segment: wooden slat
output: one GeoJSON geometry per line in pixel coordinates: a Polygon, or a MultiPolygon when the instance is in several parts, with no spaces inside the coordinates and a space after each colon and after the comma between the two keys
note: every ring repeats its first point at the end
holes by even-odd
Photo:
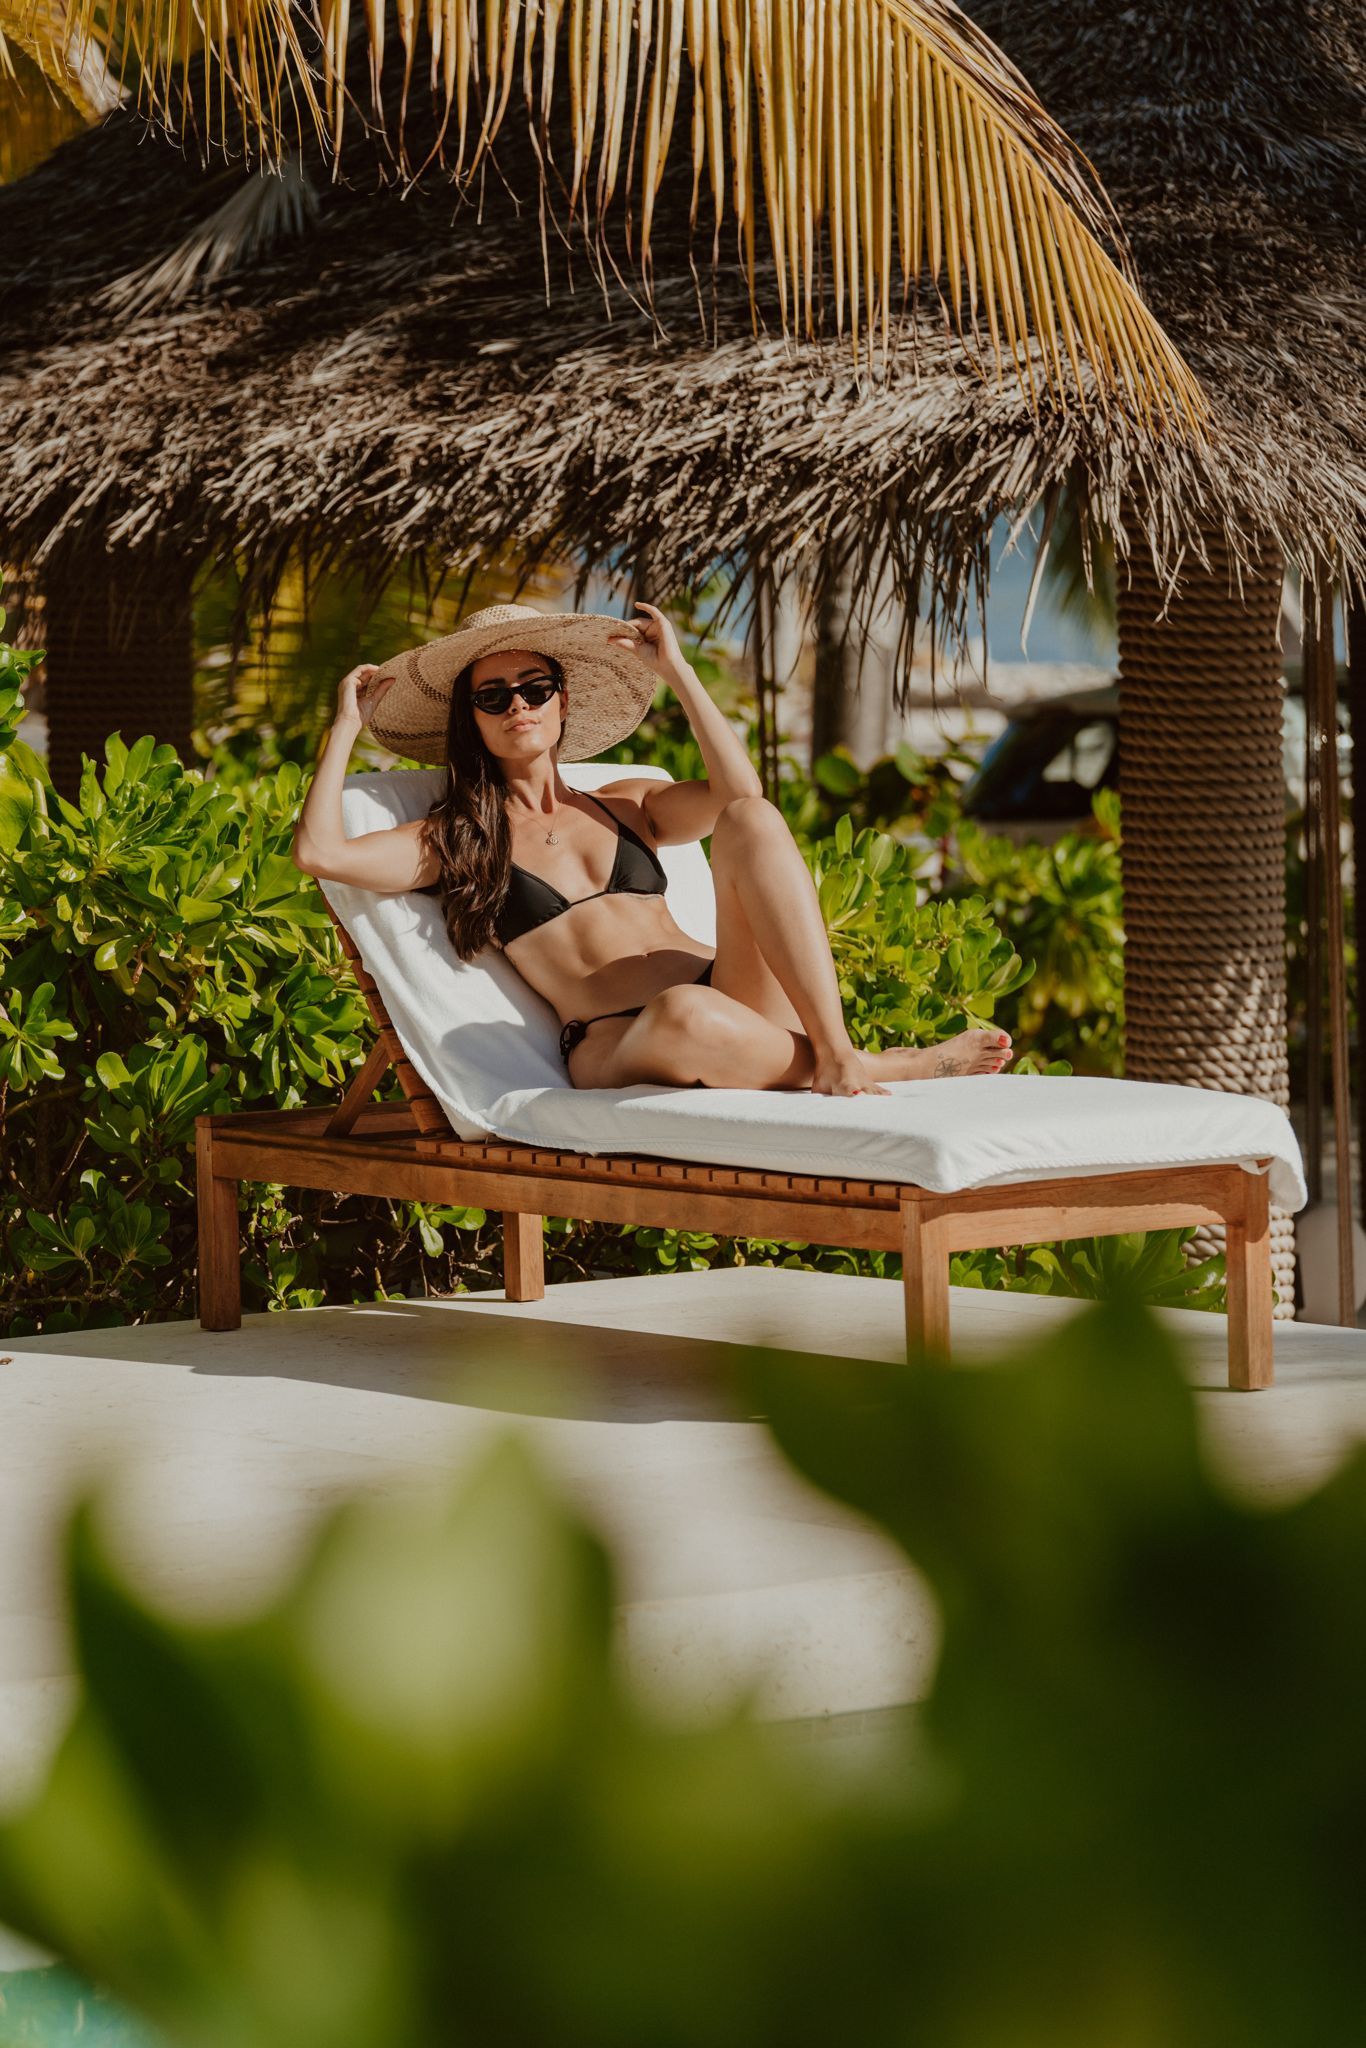
{"type": "Polygon", "coordinates": [[[1018,1184],[927,1199],[923,1213],[938,1220],[946,1248],[951,1251],[1097,1235],[1113,1235],[1224,1222],[1230,1213],[1240,1213],[1242,1198],[1240,1183],[1251,1178],[1239,1167],[1194,1167],[1018,1184]]]}
{"type": "Polygon", "coordinates": [[[1013,1206],[1062,1210],[1081,1204],[1091,1211],[1134,1207],[1179,1199],[1184,1207],[1197,1206],[1216,1208],[1222,1217],[1232,1189],[1249,1177],[1241,1167],[1216,1165],[1181,1165],[1137,1170],[1117,1169],[1102,1173],[1023,1181],[938,1194],[926,1192],[922,1199],[938,1213],[959,1217],[979,1212],[997,1213],[1013,1206]]]}
{"type": "Polygon", "coordinates": [[[791,1238],[853,1247],[895,1249],[900,1244],[898,1211],[724,1192],[700,1187],[580,1179],[567,1172],[551,1177],[422,1158],[409,1146],[297,1137],[287,1145],[227,1129],[216,1135],[219,1170],[243,1179],[521,1213],[568,1215],[578,1220],[710,1231],[723,1235],[791,1238]]]}
{"type": "MultiPolygon", "coordinates": [[[[224,1133],[252,1130],[265,1142],[285,1141],[292,1135],[324,1136],[336,1107],[315,1105],[288,1109],[242,1109],[207,1120],[224,1133]]],[[[415,1146],[421,1136],[414,1122],[411,1106],[406,1100],[365,1104],[345,1142],[367,1141],[380,1136],[415,1146]]]]}
{"type": "MultiPolygon", "coordinates": [[[[815,1178],[629,1155],[568,1153],[498,1141],[484,1142],[460,1140],[445,1126],[445,1136],[437,1140],[413,1132],[408,1105],[382,1104],[363,1109],[345,1143],[361,1145],[372,1155],[380,1148],[386,1157],[404,1156],[420,1162],[489,1171],[648,1188],[677,1188],[821,1202],[846,1202],[892,1209],[909,1195],[918,1199],[921,1191],[893,1183],[869,1183],[837,1178],[815,1178]]],[[[250,1135],[255,1142],[288,1150],[297,1142],[325,1137],[330,1111],[313,1109],[244,1111],[213,1120],[226,1138],[250,1135]]]]}
{"type": "Polygon", "coordinates": [[[1205,1201],[1182,1200],[1179,1195],[1163,1201],[1119,1203],[1077,1197],[1065,1204],[1024,1202],[938,1218],[945,1250],[955,1252],[1009,1244],[1029,1244],[1089,1236],[1165,1230],[1222,1222],[1221,1212],[1205,1201]]]}
{"type": "Polygon", "coordinates": [[[870,1183],[838,1178],[818,1178],[632,1155],[567,1153],[492,1143],[478,1147],[449,1140],[423,1140],[417,1148],[423,1156],[456,1162],[477,1162],[508,1171],[649,1187],[675,1187],[819,1202],[848,1202],[891,1209],[897,1207],[908,1190],[896,1183],[870,1183]]]}

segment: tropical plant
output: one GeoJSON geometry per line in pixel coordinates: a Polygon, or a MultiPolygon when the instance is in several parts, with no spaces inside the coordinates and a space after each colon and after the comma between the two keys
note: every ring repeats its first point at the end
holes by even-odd
{"type": "Polygon", "coordinates": [[[805,2048],[805,2044],[1147,2044],[1270,2048],[1353,2039],[1366,1994],[1357,1905],[1366,1677],[1357,1615],[1366,1525],[1366,1455],[1293,1504],[1240,1501],[1206,1463],[1192,1393],[1166,1335],[1132,1303],[1111,1303],[1070,1321],[1039,1348],[973,1372],[769,1352],[748,1359],[738,1412],[764,1414],[801,1474],[891,1537],[934,1595],[942,1637],[924,1702],[888,1729],[876,1771],[834,1767],[830,1745],[779,1738],[743,1709],[691,1730],[644,1702],[625,1671],[612,1619],[617,1580],[601,1537],[511,1439],[449,1492],[407,1486],[333,1510],[283,1590],[245,1619],[194,1624],[159,1611],[117,1559],[96,1497],[75,1512],[66,1557],[81,1703],[42,1789],[0,1828],[0,1915],[145,2013],[181,2048],[417,2048],[448,2040],[570,2048],[805,2048]]]}
{"type": "Polygon", "coordinates": [[[1020,846],[960,817],[954,824],[947,885],[953,890],[967,889],[1033,964],[1033,974],[1013,992],[1013,1007],[1002,1017],[1024,1049],[1040,1045],[1087,1072],[1123,1073],[1123,927],[1119,799],[1112,791],[1099,791],[1093,799],[1094,831],[1064,835],[1050,845],[1035,843],[1020,846]]]}
{"type": "MultiPolygon", "coordinates": [[[[782,327],[814,334],[824,292],[832,293],[838,330],[890,347],[895,309],[925,279],[964,339],[968,360],[1063,404],[1122,398],[1145,416],[1187,433],[1202,421],[1206,405],[1196,383],[1138,295],[1118,224],[1092,173],[1010,62],[950,0],[687,0],[523,8],[520,0],[434,0],[430,10],[399,9],[397,49],[390,49],[384,13],[367,14],[370,116],[405,178],[421,178],[434,159],[468,188],[500,131],[519,75],[545,201],[567,186],[569,214],[601,240],[619,190],[627,195],[628,239],[648,293],[657,205],[680,117],[687,112],[695,227],[701,183],[709,185],[717,242],[729,211],[755,317],[758,263],[770,269],[782,327]],[[415,119],[414,69],[429,70],[440,126],[434,141],[415,119]],[[403,66],[397,121],[389,130],[381,86],[385,62],[403,66]],[[568,165],[556,166],[554,129],[568,81],[568,165]],[[756,246],[761,203],[767,246],[762,260],[756,246]]],[[[73,71],[73,52],[94,48],[112,74],[133,79],[145,107],[174,128],[195,123],[217,145],[245,144],[275,172],[291,174],[299,147],[310,139],[339,156],[354,80],[349,8],[329,3],[321,9],[322,54],[289,0],[260,0],[248,15],[163,6],[160,0],[0,0],[0,27],[61,83],[73,71]],[[182,71],[194,50],[206,65],[203,87],[187,105],[182,71]]]]}
{"type": "Polygon", "coordinates": [[[982,897],[927,901],[918,878],[921,856],[889,835],[867,827],[856,835],[850,817],[841,816],[832,837],[812,848],[811,864],[823,916],[830,938],[851,1036],[856,1044],[874,1051],[898,1043],[934,1043],[967,1026],[991,1020],[997,1004],[1028,981],[1031,971],[993,923],[982,897]]]}
{"type": "Polygon", "coordinates": [[[1193,1261],[1185,1250],[1197,1236],[1193,1229],[1128,1234],[951,1257],[951,1285],[1105,1300],[1133,1295],[1150,1306],[1210,1309],[1222,1313],[1226,1310],[1225,1261],[1221,1255],[1193,1261]]]}

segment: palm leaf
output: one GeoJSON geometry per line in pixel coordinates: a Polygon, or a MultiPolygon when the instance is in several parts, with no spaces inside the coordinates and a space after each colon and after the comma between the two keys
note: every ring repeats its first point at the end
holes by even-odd
{"type": "Polygon", "coordinates": [[[101,39],[81,26],[61,0],[0,0],[0,75],[14,81],[17,75],[10,45],[22,52],[52,85],[85,117],[104,115],[120,102],[122,91],[108,71],[101,39]]]}
{"type": "Polygon", "coordinates": [[[118,312],[131,315],[181,303],[195,290],[235,271],[283,239],[300,236],[317,214],[317,197],[301,163],[295,157],[276,171],[261,170],[244,182],[237,184],[227,199],[164,256],[121,277],[105,289],[104,298],[118,312]]]}
{"type": "Polygon", "coordinates": [[[89,118],[88,109],[74,103],[67,92],[54,89],[24,52],[11,46],[0,49],[0,186],[11,183],[32,169],[69,137],[78,133],[89,118]]]}
{"type": "MultiPolygon", "coordinates": [[[[893,310],[929,289],[982,375],[1020,378],[1033,404],[1128,406],[1154,431],[1198,432],[1207,406],[1198,384],[1140,298],[1117,224],[1093,173],[1012,65],[951,0],[425,0],[395,0],[405,106],[421,35],[444,124],[436,152],[458,182],[470,181],[508,115],[521,52],[522,98],[549,178],[551,109],[568,94],[570,212],[600,239],[621,192],[647,289],[659,188],[671,150],[691,150],[694,226],[705,179],[717,235],[730,215],[757,327],[761,232],[784,332],[819,333],[825,303],[859,355],[894,345],[893,310]],[[693,73],[691,134],[674,134],[683,65],[693,73]]],[[[225,0],[193,17],[207,59],[204,117],[211,136],[223,132],[229,103],[269,162],[298,147],[300,110],[338,152],[347,115],[351,0],[320,0],[322,64],[307,61],[291,0],[225,0]]],[[[184,59],[191,0],[0,0],[0,30],[48,53],[100,40],[156,112],[170,109],[174,69],[184,59]]],[[[363,0],[374,102],[388,60],[385,0],[363,0]]],[[[408,163],[401,126],[395,146],[406,173],[420,176],[430,162],[408,163]]]]}

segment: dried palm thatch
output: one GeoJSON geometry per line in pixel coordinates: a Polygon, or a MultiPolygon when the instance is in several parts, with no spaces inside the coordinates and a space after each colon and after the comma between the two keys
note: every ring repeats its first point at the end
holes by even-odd
{"type": "Polygon", "coordinates": [[[974,19],[1023,68],[1047,105],[1093,163],[1124,223],[1144,294],[1216,403],[1219,438],[1246,502],[1290,557],[1313,567],[1341,540],[1346,581],[1360,586],[1366,513],[1366,163],[1366,20],[1359,0],[1223,0],[1217,9],[1171,0],[1120,8],[1110,0],[1076,0],[1062,13],[1027,0],[966,0],[974,19]]]}
{"type": "MultiPolygon", "coordinates": [[[[11,256],[11,290],[0,310],[0,534],[11,553],[53,560],[69,547],[133,549],[157,536],[192,559],[237,550],[264,589],[290,550],[375,572],[416,551],[462,564],[513,549],[530,566],[547,554],[611,568],[649,559],[657,587],[697,578],[717,562],[803,567],[871,593],[885,571],[907,611],[962,625],[980,593],[991,524],[1076,479],[1094,515],[1170,570],[1210,523],[1227,531],[1238,554],[1269,544],[1305,558],[1334,538],[1349,576],[1366,570],[1366,399],[1354,367],[1363,354],[1361,229],[1349,200],[1363,132],[1334,127],[1357,84],[1322,48],[1308,78],[1281,64],[1302,131],[1256,161],[1172,153],[1185,114],[1107,124],[1099,94],[1126,91],[1136,33],[1105,10],[1082,4],[1067,66],[1048,74],[1118,189],[1146,282],[1212,397],[1205,441],[1191,444],[1123,409],[1039,404],[1023,370],[979,377],[929,294],[892,318],[893,350],[857,365],[836,332],[782,336],[775,269],[757,257],[758,337],[743,263],[698,268],[689,225],[691,166],[671,160],[655,212],[651,297],[634,290],[622,246],[578,234],[544,205],[536,134],[507,123],[464,204],[443,187],[402,188],[383,137],[351,124],[336,184],[316,150],[290,172],[309,192],[243,255],[240,219],[254,174],[233,163],[201,167],[121,111],[0,197],[0,237],[11,256]]],[[[1019,52],[1038,67],[1057,14],[1019,1],[1037,36],[1019,52]]],[[[442,118],[408,103],[409,147],[431,148],[442,118]]],[[[387,71],[386,135],[397,132],[400,65],[387,71]]],[[[1028,355],[1042,387],[1045,345],[1032,338],[1028,355]]],[[[1166,8],[1174,47],[1184,18],[1166,8]]]]}
{"type": "Polygon", "coordinates": [[[1205,411],[1200,391],[1133,288],[1110,211],[1088,170],[1023,79],[951,0],[592,0],[546,0],[430,0],[425,21],[430,94],[440,125],[410,124],[423,25],[412,2],[398,7],[396,49],[386,35],[384,7],[366,7],[366,86],[355,79],[350,0],[322,0],[316,45],[292,0],[245,0],[214,11],[176,0],[0,0],[0,16],[60,80],[96,42],[166,126],[218,139],[230,128],[248,154],[275,168],[324,139],[339,161],[349,109],[372,118],[401,180],[444,174],[467,188],[505,124],[518,70],[543,193],[553,184],[552,116],[568,75],[568,215],[602,243],[620,186],[636,270],[650,295],[655,213],[681,110],[690,103],[693,226],[705,171],[718,241],[730,201],[752,317],[756,317],[756,223],[762,211],[779,324],[815,336],[826,250],[838,331],[891,348],[898,283],[902,310],[924,279],[973,355],[1058,403],[1124,400],[1159,429],[1194,433],[1205,411]],[[195,47],[202,51],[201,88],[186,99],[179,70],[195,47]],[[393,108],[385,104],[385,56],[400,72],[393,108]]]}

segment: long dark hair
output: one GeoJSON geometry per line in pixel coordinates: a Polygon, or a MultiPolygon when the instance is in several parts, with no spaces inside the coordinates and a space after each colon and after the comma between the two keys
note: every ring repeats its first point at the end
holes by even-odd
{"type": "MultiPolygon", "coordinates": [[[[446,739],[447,780],[444,792],[427,817],[425,835],[440,864],[438,885],[443,895],[443,915],[451,942],[459,958],[468,960],[494,941],[496,922],[506,900],[510,880],[511,840],[505,809],[506,790],[498,762],[485,746],[470,699],[473,662],[460,671],[453,686],[446,739]]],[[[544,654],[539,657],[554,680],[564,685],[564,670],[556,659],[544,654]]]]}

